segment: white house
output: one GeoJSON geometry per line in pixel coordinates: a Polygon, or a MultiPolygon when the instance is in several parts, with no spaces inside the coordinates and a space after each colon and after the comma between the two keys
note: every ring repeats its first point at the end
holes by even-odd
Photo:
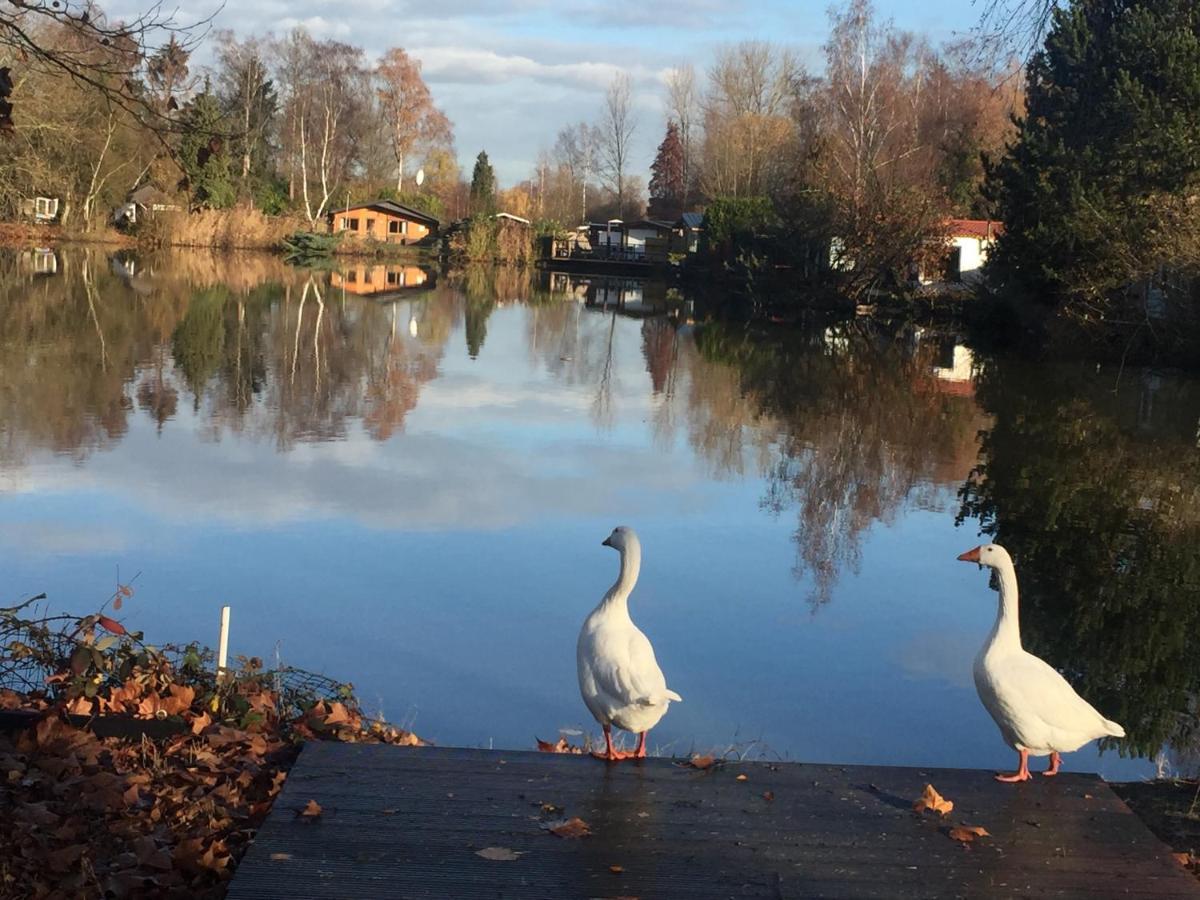
{"type": "Polygon", "coordinates": [[[989,220],[953,219],[947,223],[946,239],[949,251],[943,268],[923,268],[918,274],[918,282],[923,285],[942,282],[972,284],[980,282],[983,276],[982,270],[990,251],[1003,228],[1001,223],[989,220]]]}

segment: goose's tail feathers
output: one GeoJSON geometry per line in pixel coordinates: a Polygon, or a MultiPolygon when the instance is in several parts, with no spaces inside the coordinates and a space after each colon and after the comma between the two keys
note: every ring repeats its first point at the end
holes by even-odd
{"type": "Polygon", "coordinates": [[[1114,737],[1122,738],[1126,736],[1124,728],[1119,724],[1110,720],[1104,719],[1103,724],[1108,735],[1114,737]]]}
{"type": "Polygon", "coordinates": [[[668,689],[664,692],[667,699],[677,702],[682,702],[682,697],[674,691],[668,689]]]}

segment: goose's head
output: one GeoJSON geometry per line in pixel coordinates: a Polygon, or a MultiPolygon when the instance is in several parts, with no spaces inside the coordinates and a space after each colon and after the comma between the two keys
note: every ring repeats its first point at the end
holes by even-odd
{"type": "Polygon", "coordinates": [[[1012,560],[1005,548],[997,544],[988,543],[960,554],[957,560],[976,563],[982,567],[987,566],[994,569],[1005,566],[1012,567],[1012,560]]]}
{"type": "Polygon", "coordinates": [[[617,526],[607,539],[602,542],[602,546],[606,546],[611,547],[623,553],[627,550],[633,548],[640,546],[636,533],[633,529],[626,526],[617,526]]]}

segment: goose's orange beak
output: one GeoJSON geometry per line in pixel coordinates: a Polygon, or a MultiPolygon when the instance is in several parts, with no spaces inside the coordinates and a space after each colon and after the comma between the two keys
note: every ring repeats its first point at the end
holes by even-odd
{"type": "Polygon", "coordinates": [[[980,547],[978,546],[959,555],[957,558],[960,561],[979,563],[980,559],[980,547]]]}

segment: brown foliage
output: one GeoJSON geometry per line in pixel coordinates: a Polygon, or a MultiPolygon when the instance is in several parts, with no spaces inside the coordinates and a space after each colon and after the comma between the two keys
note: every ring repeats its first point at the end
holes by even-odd
{"type": "Polygon", "coordinates": [[[240,206],[228,209],[208,209],[191,212],[160,213],[142,223],[138,232],[139,243],[149,246],[207,247],[223,249],[276,249],[284,238],[309,226],[301,218],[285,216],[271,217],[254,208],[240,206]]]}

